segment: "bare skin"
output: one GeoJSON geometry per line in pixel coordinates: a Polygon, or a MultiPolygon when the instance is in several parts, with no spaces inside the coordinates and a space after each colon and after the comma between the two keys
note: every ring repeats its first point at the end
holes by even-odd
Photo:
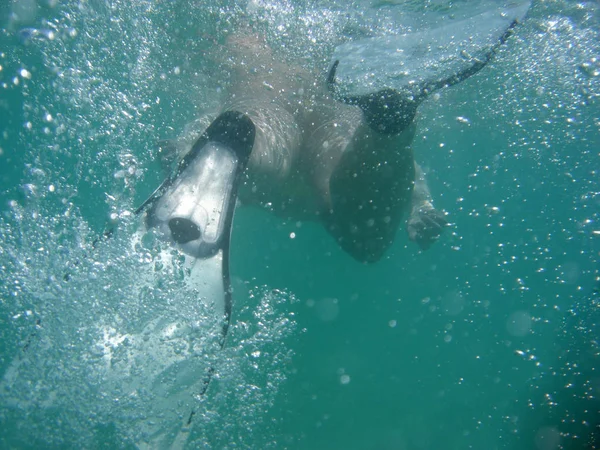
{"type": "Polygon", "coordinates": [[[219,54],[218,62],[230,76],[226,99],[222,111],[233,110],[246,114],[256,126],[256,136],[246,175],[239,192],[239,198],[244,203],[266,207],[277,215],[294,220],[313,220],[321,222],[344,250],[360,262],[373,262],[380,259],[393,242],[397,231],[408,213],[407,229],[409,237],[424,249],[437,240],[447,222],[442,214],[433,208],[429,191],[421,170],[415,162],[411,147],[416,127],[414,122],[400,133],[389,135],[380,133],[368,126],[359,107],[342,104],[333,99],[317,75],[309,69],[287,63],[272,51],[260,37],[246,30],[231,35],[219,54]]]}

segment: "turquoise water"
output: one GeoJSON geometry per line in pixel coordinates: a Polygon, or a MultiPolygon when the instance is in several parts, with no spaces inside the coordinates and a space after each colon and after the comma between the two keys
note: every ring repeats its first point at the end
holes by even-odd
{"type": "MultiPolygon", "coordinates": [[[[441,92],[421,107],[414,154],[426,170],[436,206],[447,211],[453,224],[433,248],[421,253],[400,229],[395,245],[377,265],[361,265],[345,255],[318,224],[285,222],[261,210],[239,207],[232,236],[232,268],[235,302],[231,334],[219,362],[218,374],[200,405],[188,448],[395,449],[597,449],[600,403],[598,279],[600,248],[600,8],[597,2],[535,1],[529,17],[486,69],[466,82],[441,92]]],[[[366,4],[293,2],[90,1],[72,2],[24,0],[0,5],[2,28],[0,39],[0,276],[0,373],[5,373],[27,352],[20,379],[0,394],[0,448],[133,448],[143,400],[117,397],[102,385],[92,347],[98,324],[113,325],[134,315],[151,317],[171,307],[184,309],[194,299],[178,297],[176,287],[166,282],[163,290],[139,297],[130,288],[145,259],[128,247],[127,239],[136,225],[130,213],[163,178],[155,142],[177,136],[186,124],[218,103],[219,93],[203,50],[247,16],[266,31],[270,43],[284,45],[299,58],[326,55],[346,16],[335,11],[359,11],[366,4]],[[91,244],[109,225],[118,228],[114,238],[95,247],[91,244]]],[[[400,7],[418,8],[421,2],[397,2],[400,7]]]]}

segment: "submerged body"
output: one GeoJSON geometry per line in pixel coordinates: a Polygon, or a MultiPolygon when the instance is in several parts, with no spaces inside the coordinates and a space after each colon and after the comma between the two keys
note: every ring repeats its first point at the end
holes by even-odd
{"type": "Polygon", "coordinates": [[[409,213],[407,228],[409,237],[425,249],[438,238],[446,222],[443,214],[435,210],[421,170],[415,162],[411,146],[417,128],[413,122],[399,133],[386,133],[376,129],[365,120],[360,107],[339,102],[332,95],[321,72],[287,63],[281,55],[275,54],[257,34],[246,30],[232,35],[217,53],[216,62],[228,76],[228,88],[221,112],[238,111],[247,116],[255,125],[256,135],[247,168],[240,183],[239,196],[242,203],[265,208],[279,216],[293,220],[311,220],[321,222],[343,249],[360,262],[377,262],[391,245],[398,229],[409,213]]]}

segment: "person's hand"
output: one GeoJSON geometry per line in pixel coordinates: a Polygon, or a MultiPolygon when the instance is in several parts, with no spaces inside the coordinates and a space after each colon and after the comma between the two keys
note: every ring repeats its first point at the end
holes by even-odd
{"type": "Polygon", "coordinates": [[[418,244],[421,249],[425,250],[429,248],[431,244],[435,242],[448,224],[445,213],[435,209],[430,204],[418,208],[414,208],[408,221],[407,228],[408,234],[410,239],[418,244]]]}

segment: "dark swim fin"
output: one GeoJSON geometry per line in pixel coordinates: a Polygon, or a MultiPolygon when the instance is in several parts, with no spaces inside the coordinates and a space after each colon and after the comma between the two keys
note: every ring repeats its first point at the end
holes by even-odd
{"type": "Polygon", "coordinates": [[[334,52],[332,65],[327,80],[328,86],[335,98],[345,103],[359,106],[363,111],[366,120],[373,129],[385,134],[396,134],[404,130],[414,119],[418,106],[432,93],[444,87],[455,85],[480,71],[491,59],[497,50],[513,32],[516,24],[524,18],[531,4],[530,0],[512,0],[503,2],[481,1],[478,8],[467,8],[462,19],[457,11],[456,18],[446,17],[438,11],[429,14],[430,26],[400,35],[375,36],[348,42],[337,47],[334,52]]]}

